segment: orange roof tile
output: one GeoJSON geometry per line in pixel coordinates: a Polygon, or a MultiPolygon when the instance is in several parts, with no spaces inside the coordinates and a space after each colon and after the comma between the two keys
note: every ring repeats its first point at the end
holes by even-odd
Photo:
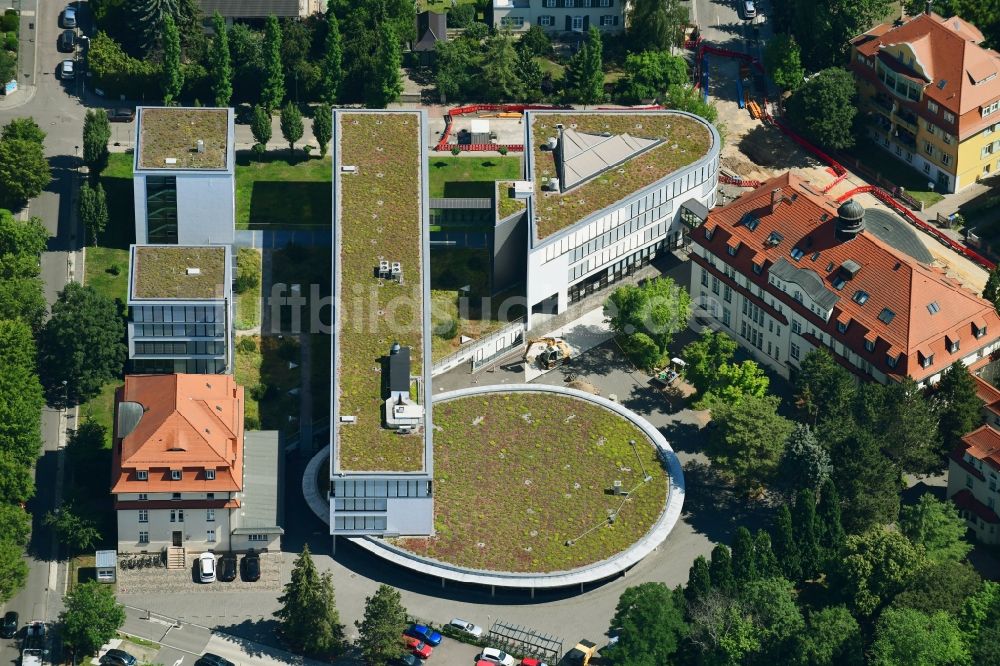
{"type": "Polygon", "coordinates": [[[128,375],[115,403],[134,402],[142,405],[143,413],[134,430],[122,437],[116,432],[113,492],[239,491],[242,487],[244,391],[229,375],[177,375],[128,375]],[[148,470],[149,481],[136,480],[135,470],[148,470]],[[170,479],[170,470],[182,470],[182,479],[176,482],[170,479]],[[215,480],[206,479],[205,470],[215,470],[215,480]]]}
{"type": "Polygon", "coordinates": [[[978,376],[974,375],[977,395],[987,408],[993,411],[1000,413],[1000,390],[978,376]]]}
{"type": "Polygon", "coordinates": [[[996,470],[1000,470],[1000,433],[988,425],[984,425],[961,438],[966,453],[975,458],[988,464],[996,470]]]}
{"type": "Polygon", "coordinates": [[[946,347],[945,336],[960,334],[960,353],[966,355],[1000,335],[1000,322],[993,305],[948,279],[941,270],[924,265],[865,231],[847,242],[835,237],[838,203],[815,190],[797,176],[787,171],[722,208],[711,210],[709,220],[717,227],[710,240],[702,233],[694,233],[691,238],[798,311],[888,374],[908,374],[918,380],[941,371],[955,359],[946,347]],[[822,284],[833,304],[829,322],[825,322],[768,281],[768,274],[778,261],[804,271],[822,284]],[[902,359],[894,369],[883,364],[886,352],[913,358],[918,350],[935,359],[928,369],[902,359]],[[841,282],[842,266],[850,259],[860,267],[854,277],[841,282]],[[973,334],[973,321],[987,325],[988,338],[976,339],[973,334]],[[772,211],[771,192],[780,187],[784,200],[772,211]],[[755,276],[750,263],[759,263],[764,254],[767,270],[755,276]],[[874,354],[864,349],[864,340],[878,340],[874,354]],[[733,257],[726,250],[738,238],[741,247],[733,257]],[[850,322],[846,334],[837,332],[836,321],[850,322]],[[789,253],[795,248],[802,253],[797,260],[789,253]],[[869,296],[860,303],[862,291],[869,296]],[[748,225],[745,221],[755,219],[757,224],[748,225]]]}

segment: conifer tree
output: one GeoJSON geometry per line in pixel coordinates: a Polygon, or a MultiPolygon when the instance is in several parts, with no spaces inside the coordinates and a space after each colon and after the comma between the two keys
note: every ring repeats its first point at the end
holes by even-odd
{"type": "Polygon", "coordinates": [[[344,645],[344,633],[335,604],[332,576],[329,572],[320,575],[316,569],[307,544],[295,562],[290,581],[284,586],[284,594],[277,600],[283,605],[274,614],[279,620],[282,640],[293,650],[318,657],[330,657],[338,655],[344,645]]]}
{"type": "Polygon", "coordinates": [[[741,587],[757,578],[753,537],[746,527],[740,526],[736,532],[732,547],[732,565],[733,575],[737,586],[741,587]]]}
{"type": "Polygon", "coordinates": [[[778,562],[772,548],[770,535],[765,529],[758,529],[754,536],[754,545],[755,567],[756,574],[759,579],[774,578],[782,576],[782,572],[781,567],[778,562]]]}
{"type": "Polygon", "coordinates": [[[684,590],[684,595],[689,607],[693,604],[702,599],[706,598],[712,589],[712,583],[709,564],[708,560],[703,556],[699,555],[693,563],[689,571],[689,575],[687,584],[684,590]]]}
{"type": "Polygon", "coordinates": [[[391,24],[384,20],[377,30],[377,44],[373,69],[366,82],[365,89],[365,105],[370,108],[384,108],[390,103],[394,102],[402,91],[402,81],[400,71],[402,59],[400,44],[391,24]]]}
{"type": "MultiPolygon", "coordinates": [[[[343,47],[338,20],[332,7],[328,7],[326,18],[327,24],[327,33],[322,66],[321,99],[328,104],[336,104],[339,98],[340,87],[343,80],[343,47]]],[[[328,4],[333,5],[332,1],[328,4]]]]}
{"type": "Polygon", "coordinates": [[[407,620],[406,610],[402,605],[399,591],[382,583],[373,596],[367,597],[363,620],[355,622],[359,635],[358,643],[368,664],[382,664],[399,653],[399,637],[406,628],[407,620]]]}
{"type": "Polygon", "coordinates": [[[209,55],[209,70],[215,105],[219,107],[228,107],[233,93],[232,80],[232,71],[230,49],[228,39],[228,32],[224,19],[217,10],[212,17],[214,37],[209,55]]]}
{"type": "Polygon", "coordinates": [[[808,489],[801,489],[796,499],[793,521],[802,580],[811,580],[818,574],[821,562],[820,550],[818,537],[814,493],[808,489]]]}
{"type": "Polygon", "coordinates": [[[983,298],[993,303],[998,313],[1000,313],[1000,264],[991,269],[988,275],[988,279],[986,283],[982,294],[983,298]]]}
{"type": "Polygon", "coordinates": [[[801,568],[796,541],[794,537],[793,523],[791,513],[785,504],[779,508],[775,523],[772,542],[773,546],[773,551],[785,577],[794,581],[801,580],[801,568]]]}
{"type": "Polygon", "coordinates": [[[314,110],[312,129],[314,137],[318,144],[321,157],[325,157],[328,150],[328,145],[332,137],[332,111],[330,106],[325,103],[320,103],[314,110]]]}
{"type": "Polygon", "coordinates": [[[820,546],[826,558],[834,557],[843,545],[845,537],[845,533],[841,522],[840,499],[835,483],[831,479],[827,479],[821,488],[820,501],[817,508],[818,538],[820,546]]]}
{"type": "Polygon", "coordinates": [[[942,404],[942,410],[940,420],[940,430],[946,447],[951,448],[956,446],[963,436],[975,428],[979,423],[981,403],[977,395],[975,382],[967,367],[961,360],[956,360],[942,377],[937,387],[937,395],[942,404]]]}
{"type": "Polygon", "coordinates": [[[736,590],[736,582],[734,578],[733,571],[731,554],[729,548],[723,544],[718,544],[712,551],[710,565],[710,576],[713,587],[724,594],[733,594],[736,590]]]}

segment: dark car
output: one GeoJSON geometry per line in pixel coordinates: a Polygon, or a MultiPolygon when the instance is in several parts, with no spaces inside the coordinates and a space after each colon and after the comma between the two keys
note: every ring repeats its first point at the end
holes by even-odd
{"type": "Polygon", "coordinates": [[[230,582],[235,580],[237,573],[237,562],[235,554],[228,554],[223,556],[219,561],[218,570],[218,580],[225,582],[230,582]]]}
{"type": "Polygon", "coordinates": [[[110,122],[132,122],[135,116],[135,112],[134,108],[124,107],[112,109],[108,114],[110,122]]]}
{"type": "Polygon", "coordinates": [[[72,30],[64,30],[59,36],[57,40],[57,47],[59,51],[66,52],[73,52],[76,47],[77,40],[75,32],[72,30]]]}
{"type": "Polygon", "coordinates": [[[195,666],[235,666],[234,663],[218,655],[211,653],[205,653],[195,662],[195,666]]]}
{"type": "Polygon", "coordinates": [[[258,553],[252,549],[243,556],[241,564],[241,575],[243,580],[249,582],[259,581],[260,575],[260,557],[258,553]]]}
{"type": "Polygon", "coordinates": [[[110,649],[101,657],[99,663],[103,666],[134,666],[138,663],[136,657],[125,651],[118,649],[110,649]]]}
{"type": "Polygon", "coordinates": [[[392,664],[395,666],[420,666],[422,663],[420,659],[414,654],[404,654],[392,660],[392,664]]]}
{"type": "Polygon", "coordinates": [[[19,616],[17,612],[9,611],[3,616],[2,626],[0,626],[0,637],[5,638],[13,638],[17,633],[19,626],[19,616]]]}

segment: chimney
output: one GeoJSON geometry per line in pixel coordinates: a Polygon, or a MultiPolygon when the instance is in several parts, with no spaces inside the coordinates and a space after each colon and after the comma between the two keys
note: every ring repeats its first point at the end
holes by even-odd
{"type": "Polygon", "coordinates": [[[932,12],[932,7],[933,3],[932,0],[927,0],[926,2],[925,9],[925,13],[929,16],[932,12]]]}
{"type": "Polygon", "coordinates": [[[201,138],[196,141],[196,152],[200,153],[204,153],[205,151],[205,147],[204,142],[201,138]]]}
{"type": "Polygon", "coordinates": [[[782,200],[782,190],[779,186],[771,191],[770,208],[770,213],[774,213],[782,200]]]}

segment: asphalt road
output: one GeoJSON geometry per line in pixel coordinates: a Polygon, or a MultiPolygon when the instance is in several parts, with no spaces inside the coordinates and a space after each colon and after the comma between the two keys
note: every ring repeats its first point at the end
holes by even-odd
{"type": "MultiPolygon", "coordinates": [[[[45,191],[18,214],[22,218],[36,216],[42,219],[51,236],[48,252],[43,255],[41,265],[47,299],[51,302],[69,279],[79,279],[81,236],[77,231],[72,202],[78,161],[76,155],[80,140],[84,110],[73,88],[67,88],[55,75],[57,64],[66,57],[57,51],[58,16],[64,5],[60,3],[23,0],[20,4],[22,11],[22,40],[19,67],[21,90],[0,106],[0,125],[16,117],[32,116],[46,133],[45,152],[52,167],[53,181],[45,191]]],[[[29,507],[35,519],[34,529],[28,557],[30,571],[27,586],[4,606],[4,610],[16,610],[20,615],[22,624],[33,619],[54,620],[59,614],[66,567],[60,567],[55,559],[56,548],[51,532],[40,525],[40,517],[54,506],[56,499],[58,449],[67,426],[72,427],[74,415],[46,407],[42,415],[43,452],[36,470],[37,492],[29,507]]],[[[16,663],[18,657],[17,642],[5,640],[0,647],[0,664],[16,663]]]]}

